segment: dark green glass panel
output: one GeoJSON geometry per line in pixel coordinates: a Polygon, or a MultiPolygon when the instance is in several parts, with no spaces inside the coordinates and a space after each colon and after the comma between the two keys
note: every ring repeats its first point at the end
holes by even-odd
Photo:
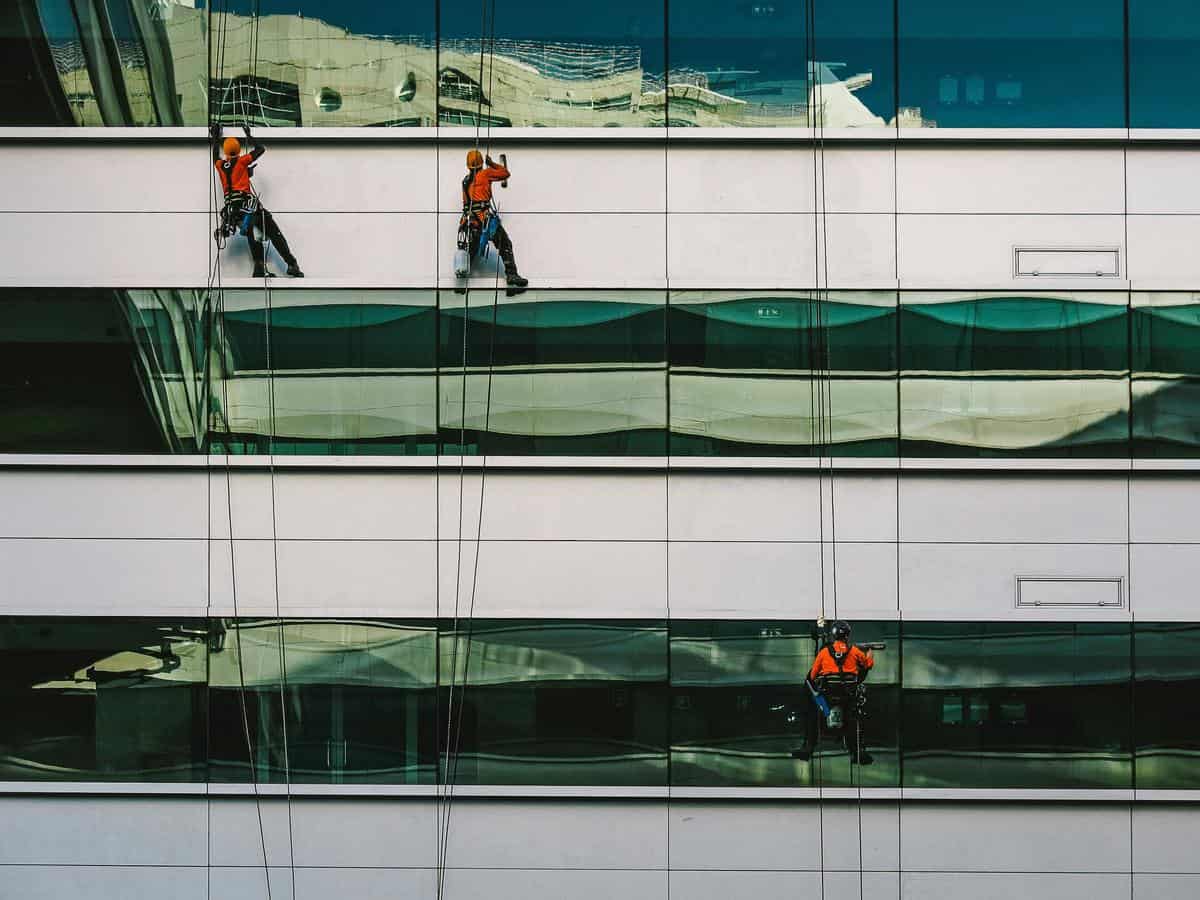
{"type": "Polygon", "coordinates": [[[201,782],[205,781],[205,729],[206,631],[204,619],[5,617],[0,618],[0,734],[0,781],[92,781],[201,782]]]}
{"type": "Polygon", "coordinates": [[[1134,653],[1136,680],[1134,700],[1136,745],[1136,784],[1139,789],[1200,789],[1200,723],[1194,713],[1200,696],[1200,626],[1193,623],[1136,623],[1134,653]]]}
{"type": "Polygon", "coordinates": [[[664,785],[667,775],[667,630],[664,622],[617,620],[476,620],[472,622],[443,620],[440,652],[441,720],[449,723],[449,745],[443,744],[443,779],[458,784],[589,785],[664,785]]]}
{"type": "Polygon", "coordinates": [[[1053,4],[1031,0],[1012,0],[1006,3],[964,3],[953,0],[899,0],[898,9],[899,107],[912,111],[905,124],[959,128],[1125,128],[1124,0],[1057,0],[1053,4]]]}
{"type": "Polygon", "coordinates": [[[440,428],[443,453],[512,455],[664,455],[666,448],[667,399],[664,292],[625,292],[547,291],[525,293],[513,299],[486,292],[440,294],[440,428]],[[470,315],[464,317],[464,299],[470,301],[470,315]],[[462,363],[465,348],[467,365],[465,384],[462,363]]]}
{"type": "Polygon", "coordinates": [[[897,442],[895,293],[886,292],[838,293],[831,297],[710,292],[682,292],[671,296],[670,318],[671,455],[742,456],[895,456],[897,442]]]}
{"type": "Polygon", "coordinates": [[[1133,294],[1132,325],[1132,426],[1135,456],[1187,457],[1200,456],[1200,406],[1200,306],[1189,293],[1133,294]]]}
{"type": "Polygon", "coordinates": [[[436,625],[430,621],[330,620],[290,621],[250,620],[214,620],[210,661],[212,778],[218,781],[248,781],[252,773],[256,781],[307,783],[357,783],[424,784],[434,781],[435,761],[436,625]],[[286,723],[280,719],[281,700],[286,711],[286,723]]]}
{"type": "Polygon", "coordinates": [[[145,386],[139,378],[138,347],[131,335],[120,292],[82,289],[0,289],[0,452],[101,453],[157,453],[171,449],[147,402],[145,386]]]}
{"type": "Polygon", "coordinates": [[[903,628],[903,778],[905,787],[1058,788],[1131,788],[1131,633],[1129,624],[981,623],[904,623],[903,628]]]}
{"type": "Polygon", "coordinates": [[[814,753],[808,741],[819,716],[804,683],[819,646],[814,621],[699,621],[677,620],[671,622],[671,778],[676,786],[842,786],[861,783],[865,786],[898,785],[897,716],[900,653],[897,623],[855,622],[854,639],[859,642],[886,641],[889,649],[875,652],[876,664],[867,682],[867,714],[863,721],[862,745],[874,759],[870,765],[851,767],[845,742],[837,735],[819,729],[814,753]]]}
{"type": "MultiPolygon", "coordinates": [[[[434,365],[437,321],[436,310],[430,305],[405,305],[401,296],[393,303],[379,302],[348,305],[317,305],[272,309],[270,317],[270,363],[273,370],[338,369],[372,370],[377,369],[430,368],[434,365]]],[[[267,314],[263,308],[225,313],[225,326],[238,370],[268,369],[267,314]]]]}
{"type": "Polygon", "coordinates": [[[267,297],[262,291],[226,291],[212,295],[220,325],[216,337],[228,345],[230,352],[218,358],[232,363],[232,372],[213,371],[212,452],[324,455],[424,455],[436,453],[437,316],[433,291],[349,291],[290,290],[267,297]]]}
{"type": "Polygon", "coordinates": [[[815,5],[815,48],[807,49],[812,38],[807,21],[808,7],[802,3],[729,3],[718,0],[675,0],[668,4],[671,75],[668,105],[672,127],[781,127],[806,128],[818,124],[834,128],[893,125],[895,120],[895,91],[894,0],[864,0],[855,4],[819,3],[815,5]],[[809,105],[824,104],[824,117],[809,116],[809,105]],[[810,68],[810,55],[820,64],[810,68]]]}
{"type": "Polygon", "coordinates": [[[1127,296],[1121,292],[1089,295],[969,296],[905,294],[901,300],[900,341],[901,384],[900,389],[901,454],[915,456],[951,456],[1122,457],[1129,452],[1129,353],[1127,296]]]}
{"type": "Polygon", "coordinates": [[[1129,0],[1129,78],[1130,126],[1134,128],[1167,128],[1176,129],[1200,127],[1200,110],[1195,102],[1194,81],[1195,60],[1200,52],[1200,20],[1195,3],[1190,0],[1129,0]]]}
{"type": "Polygon", "coordinates": [[[906,370],[978,372],[995,371],[1077,371],[1120,373],[1128,369],[1127,307],[1052,297],[985,297],[954,302],[922,304],[918,299],[901,305],[901,369],[906,370]]]}

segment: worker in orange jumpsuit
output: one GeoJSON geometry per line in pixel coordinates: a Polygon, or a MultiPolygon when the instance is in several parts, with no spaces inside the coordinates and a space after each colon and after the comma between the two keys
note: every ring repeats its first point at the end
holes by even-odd
{"type": "MultiPolygon", "coordinates": [[[[818,715],[824,717],[828,706],[822,709],[817,697],[821,696],[823,679],[829,676],[842,675],[855,676],[859,685],[864,682],[875,663],[872,652],[863,650],[851,642],[851,629],[848,623],[839,620],[832,627],[832,640],[818,651],[805,682],[814,698],[814,705],[806,717],[806,741],[803,749],[792,753],[794,758],[809,759],[816,746],[819,733],[818,715]]],[[[842,727],[843,739],[847,750],[858,764],[870,764],[874,759],[862,748],[857,746],[859,735],[858,709],[852,694],[843,705],[844,720],[842,727]]]]}
{"type": "Polygon", "coordinates": [[[221,139],[221,125],[213,123],[211,133],[214,165],[224,194],[224,207],[221,214],[223,235],[227,237],[239,232],[244,233],[249,243],[251,255],[254,263],[253,278],[272,277],[265,263],[265,250],[261,236],[255,233],[256,228],[271,242],[286,264],[288,276],[303,277],[303,273],[284,236],[270,212],[262,206],[251,185],[254,166],[265,151],[265,147],[253,138],[248,127],[243,128],[247,143],[254,146],[249,153],[241,154],[242,143],[234,137],[221,139]]]}
{"type": "Polygon", "coordinates": [[[459,228],[467,228],[469,250],[472,261],[479,250],[480,236],[492,225],[490,241],[499,253],[504,266],[508,296],[519,293],[527,287],[529,281],[519,274],[515,261],[512,242],[492,207],[493,183],[507,181],[511,174],[506,165],[498,164],[489,156],[485,158],[478,150],[473,149],[467,153],[466,162],[469,170],[462,183],[462,196],[463,210],[459,228]]]}

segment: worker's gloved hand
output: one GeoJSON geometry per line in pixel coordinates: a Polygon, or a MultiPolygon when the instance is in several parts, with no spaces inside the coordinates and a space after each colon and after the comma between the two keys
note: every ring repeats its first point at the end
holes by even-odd
{"type": "Polygon", "coordinates": [[[495,163],[493,159],[489,155],[485,157],[485,162],[488,167],[494,167],[495,163]]]}
{"type": "Polygon", "coordinates": [[[218,122],[213,122],[210,126],[209,133],[212,141],[218,143],[222,140],[222,136],[223,130],[221,124],[218,122]]]}

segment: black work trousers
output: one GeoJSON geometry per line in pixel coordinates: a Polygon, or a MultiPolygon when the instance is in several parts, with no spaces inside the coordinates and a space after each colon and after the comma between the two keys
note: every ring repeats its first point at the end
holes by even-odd
{"type": "MultiPolygon", "coordinates": [[[[496,247],[502,260],[506,276],[512,276],[518,274],[512,242],[502,224],[498,224],[490,242],[496,247]]],[[[479,239],[483,225],[477,216],[471,216],[469,230],[469,245],[471,253],[473,261],[479,249],[479,239]]]]}
{"type": "Polygon", "coordinates": [[[290,267],[297,267],[297,261],[291,251],[286,239],[269,211],[262,207],[253,214],[253,227],[247,230],[246,236],[249,243],[251,255],[256,268],[265,265],[264,242],[255,235],[255,229],[259,229],[266,239],[270,241],[286,264],[290,267]]]}
{"type": "MultiPolygon", "coordinates": [[[[840,701],[843,713],[843,724],[840,732],[845,748],[852,756],[856,754],[856,744],[859,738],[858,733],[859,722],[857,705],[852,693],[844,699],[840,701]]],[[[805,717],[805,750],[815,754],[824,718],[820,710],[810,696],[805,717]]]]}

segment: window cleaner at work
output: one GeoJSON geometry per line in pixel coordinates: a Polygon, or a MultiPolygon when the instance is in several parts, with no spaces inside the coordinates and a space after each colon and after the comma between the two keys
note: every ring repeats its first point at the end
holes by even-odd
{"type": "Polygon", "coordinates": [[[462,215],[459,225],[457,249],[454,260],[456,278],[469,278],[471,266],[477,256],[486,255],[489,240],[496,247],[504,267],[508,297],[521,293],[529,282],[519,274],[515,262],[512,242],[503,226],[493,199],[493,184],[498,181],[506,187],[510,173],[505,155],[501,153],[499,165],[475,148],[466,154],[468,172],[462,183],[462,215]]]}
{"type": "Polygon", "coordinates": [[[242,155],[242,143],[235,137],[222,139],[222,127],[214,122],[210,131],[214,163],[224,196],[224,205],[221,212],[221,223],[215,235],[219,248],[223,248],[224,240],[236,234],[244,235],[247,239],[254,264],[253,278],[273,277],[266,265],[263,235],[270,241],[286,264],[288,276],[299,278],[304,276],[285,238],[270,212],[262,206],[250,183],[256,162],[265,152],[265,147],[252,137],[249,126],[243,127],[247,144],[253,145],[251,151],[242,155]]]}
{"type": "Polygon", "coordinates": [[[851,642],[851,627],[847,622],[837,621],[832,626],[832,638],[818,651],[805,683],[816,710],[805,715],[806,739],[803,749],[792,752],[793,758],[808,759],[816,751],[822,721],[829,731],[840,734],[853,762],[862,765],[873,763],[873,757],[861,747],[861,723],[865,710],[865,689],[863,685],[875,663],[872,650],[883,645],[869,645],[866,651],[851,642]]]}

